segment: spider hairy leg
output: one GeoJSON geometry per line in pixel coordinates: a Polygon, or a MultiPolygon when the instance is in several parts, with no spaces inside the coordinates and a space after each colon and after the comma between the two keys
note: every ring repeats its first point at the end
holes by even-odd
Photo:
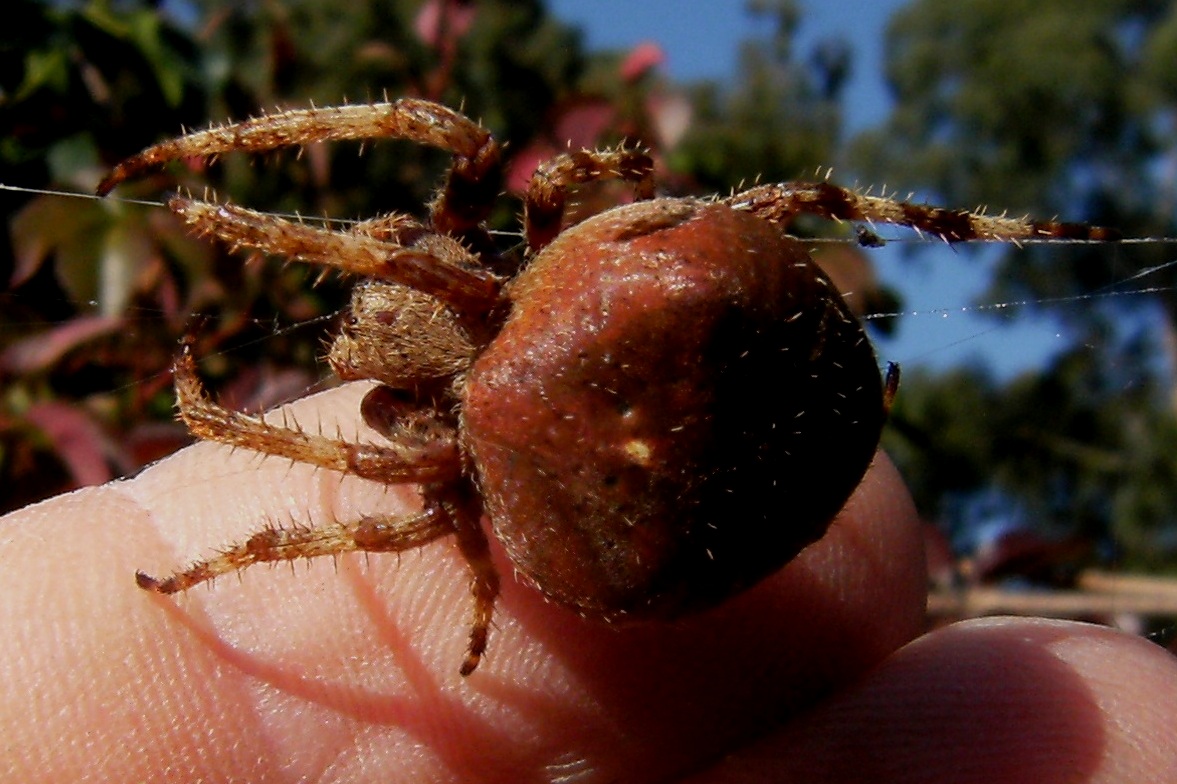
{"type": "MultiPolygon", "coordinates": [[[[386,484],[421,483],[425,509],[417,515],[392,517],[367,517],[355,522],[288,528],[270,526],[213,557],[161,579],[138,572],[135,579],[140,588],[170,595],[257,563],[295,560],[352,552],[403,552],[456,532],[459,549],[472,572],[471,588],[474,604],[467,651],[459,672],[467,676],[476,669],[487,646],[494,605],[499,592],[499,578],[490,557],[488,541],[481,527],[482,504],[471,481],[462,476],[456,431],[439,419],[429,421],[429,427],[396,427],[390,446],[354,443],[305,432],[295,427],[278,427],[212,403],[202,389],[192,356],[190,341],[185,342],[174,370],[177,399],[181,417],[195,436],[348,473],[386,484]]],[[[383,410],[385,401],[378,397],[372,405],[383,410]]]]}
{"type": "Polygon", "coordinates": [[[401,439],[387,445],[348,442],[292,427],[277,427],[261,419],[227,409],[212,402],[205,393],[197,374],[189,340],[185,342],[173,369],[179,415],[193,434],[197,437],[342,472],[385,483],[425,483],[451,480],[460,473],[460,458],[456,432],[445,437],[423,438],[416,442],[401,439]]]}
{"type": "Polygon", "coordinates": [[[573,185],[612,179],[618,179],[632,183],[637,200],[648,200],[654,197],[653,159],[643,150],[619,148],[611,150],[582,150],[562,154],[540,164],[530,181],[525,199],[524,214],[525,233],[530,249],[537,251],[549,243],[559,233],[569,191],[573,185]]]}
{"type": "MultiPolygon", "coordinates": [[[[471,674],[477,667],[486,649],[495,603],[500,591],[499,575],[490,557],[489,543],[480,521],[483,513],[482,503],[473,484],[465,482],[446,486],[444,495],[438,495],[437,503],[444,509],[457,536],[459,550],[472,571],[471,591],[474,602],[474,608],[467,652],[459,671],[464,676],[471,674]]],[[[431,487],[427,491],[427,498],[431,497],[431,487]]]]}
{"type": "Polygon", "coordinates": [[[455,159],[444,183],[430,207],[434,227],[443,233],[461,235],[471,232],[482,234],[478,227],[490,211],[502,185],[502,150],[489,131],[459,112],[429,101],[407,98],[389,102],[287,111],[191,133],[158,143],[119,163],[98,185],[97,195],[104,196],[123,181],[142,175],[169,162],[188,157],[209,157],[236,151],[256,153],[326,141],[398,138],[432,146],[452,153],[455,159]]]}
{"type": "Polygon", "coordinates": [[[421,222],[410,216],[398,213],[391,213],[355,222],[348,228],[351,233],[389,242],[399,245],[406,245],[429,231],[421,222]]]}
{"type": "Polygon", "coordinates": [[[329,141],[399,138],[415,141],[449,151],[462,158],[475,159],[492,142],[490,133],[462,114],[428,101],[406,98],[399,101],[286,111],[192,132],[158,143],[121,162],[103,180],[97,191],[103,196],[125,180],[141,175],[161,165],[188,157],[207,157],[235,151],[254,153],[329,141]]]}
{"type": "Polygon", "coordinates": [[[193,132],[160,142],[121,162],[98,185],[98,195],[106,195],[121,183],[173,161],[185,158],[205,158],[229,152],[264,152],[328,141],[379,139],[405,139],[451,152],[460,160],[464,180],[486,179],[500,165],[501,151],[491,133],[463,114],[430,101],[404,97],[400,100],[346,106],[316,107],[276,113],[193,132]]]}
{"type": "Polygon", "coordinates": [[[415,231],[408,219],[401,225],[391,218],[381,224],[373,223],[364,231],[341,232],[307,225],[234,205],[222,205],[176,196],[168,201],[169,206],[200,234],[215,236],[237,248],[244,247],[281,257],[329,267],[349,274],[386,280],[424,291],[461,311],[475,312],[487,309],[497,301],[501,282],[492,272],[477,266],[478,260],[455,239],[439,234],[415,231]],[[384,230],[392,240],[372,235],[378,230],[384,230]]]}
{"type": "Polygon", "coordinates": [[[268,527],[209,559],[197,562],[183,570],[161,579],[136,571],[136,582],[141,588],[163,594],[172,594],[184,591],[222,575],[242,570],[257,563],[286,561],[336,555],[354,551],[377,552],[406,551],[455,532],[448,518],[440,509],[427,509],[415,515],[392,517],[367,517],[352,523],[335,523],[321,526],[282,528],[275,526],[268,527]]]}
{"type": "Polygon", "coordinates": [[[948,242],[975,241],[1015,241],[1023,239],[1056,238],[1096,241],[1114,241],[1121,237],[1114,229],[1053,221],[1037,221],[941,208],[867,195],[826,182],[791,182],[759,186],[733,195],[722,201],[734,209],[747,211],[769,221],[778,222],[799,214],[812,214],[835,220],[859,220],[907,226],[939,237],[948,242]]]}

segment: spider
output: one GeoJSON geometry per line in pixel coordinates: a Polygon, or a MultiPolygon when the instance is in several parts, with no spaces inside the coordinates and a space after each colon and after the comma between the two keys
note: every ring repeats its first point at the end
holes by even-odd
{"type": "Polygon", "coordinates": [[[427,100],[409,100],[284,112],[196,132],[157,144],[121,163],[99,184],[99,193],[172,160],[346,139],[403,138],[451,152],[454,160],[423,221],[393,213],[335,231],[229,205],[173,196],[168,205],[198,232],[240,247],[323,266],[361,278],[327,360],[338,378],[375,380],[358,413],[387,440],[364,444],[270,423],[217,405],[204,393],[187,340],[173,368],[179,415],[195,436],[387,483],[419,485],[423,508],[412,516],[372,517],[299,528],[265,527],[249,539],[162,579],[136,573],[140,587],[169,595],[255,563],[334,555],[348,551],[397,552],[452,534],[472,573],[473,617],[461,674],[471,674],[483,655],[499,585],[483,517],[522,580],[585,616],[611,620],[672,618],[716,605],[775,571],[824,533],[872,461],[898,377],[894,366],[883,377],[863,328],[799,241],[785,235],[783,224],[797,214],[908,225],[950,241],[1052,237],[1110,238],[1105,230],[947,210],[864,195],[823,181],[760,185],[723,198],[656,198],[650,155],[634,148],[570,151],[539,165],[523,198],[523,249],[499,250],[482,224],[501,191],[502,149],[489,132],[459,112],[427,100]],[[607,179],[630,182],[636,200],[568,226],[564,207],[575,185],[607,179]]]}

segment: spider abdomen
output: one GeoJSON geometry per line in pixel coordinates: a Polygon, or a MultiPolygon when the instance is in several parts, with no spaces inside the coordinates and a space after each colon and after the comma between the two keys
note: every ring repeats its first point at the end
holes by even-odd
{"type": "Polygon", "coordinates": [[[820,536],[860,480],[874,453],[885,416],[881,381],[874,354],[858,321],[798,242],[767,221],[718,203],[664,198],[615,208],[562,232],[511,284],[512,311],[501,332],[475,362],[465,382],[461,435],[475,467],[492,527],[518,571],[551,598],[593,616],[671,617],[713,605],[771,573],[820,536]]]}

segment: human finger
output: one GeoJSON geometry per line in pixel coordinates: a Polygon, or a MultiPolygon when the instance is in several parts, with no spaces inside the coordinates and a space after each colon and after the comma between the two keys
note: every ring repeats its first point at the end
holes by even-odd
{"type": "Polygon", "coordinates": [[[1143,639],[1094,625],[1042,619],[994,618],[960,623],[941,629],[906,646],[856,686],[801,719],[736,753],[692,783],[808,781],[1003,782],[1034,784],[1061,782],[1170,782],[1177,767],[1177,749],[1171,741],[1172,728],[1177,724],[1177,661],[1167,651],[1143,639]]]}
{"type": "MultiPolygon", "coordinates": [[[[305,570],[251,569],[237,580],[172,598],[150,596],[132,585],[135,568],[156,573],[245,537],[264,524],[301,524],[411,511],[412,493],[211,444],[199,444],[127,482],[59,498],[7,521],[0,553],[3,607],[25,630],[10,653],[6,704],[16,711],[37,696],[38,711],[13,738],[22,780],[140,779],[165,767],[187,778],[261,780],[276,774],[356,781],[402,775],[459,780],[518,780],[570,770],[637,781],[690,770],[745,736],[817,699],[873,664],[915,634],[922,613],[923,567],[913,515],[889,464],[882,458],[829,535],[782,572],[724,607],[680,623],[615,628],[577,617],[510,579],[511,568],[495,550],[505,586],[487,660],[469,679],[457,675],[469,616],[468,571],[451,542],[441,541],[400,556],[346,557],[305,570]],[[59,568],[51,572],[28,568],[48,551],[59,568]],[[46,743],[49,738],[86,738],[86,743],[46,743]],[[85,752],[97,746],[111,751],[96,757],[85,752]]],[[[358,430],[355,413],[365,385],[352,385],[293,405],[289,417],[324,432],[358,430]]]]}

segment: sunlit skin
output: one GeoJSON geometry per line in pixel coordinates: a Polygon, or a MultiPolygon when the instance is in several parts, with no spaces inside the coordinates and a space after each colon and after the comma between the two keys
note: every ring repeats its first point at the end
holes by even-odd
{"type": "MultiPolygon", "coordinates": [[[[580,618],[511,579],[505,555],[492,539],[492,559],[507,575],[496,611],[494,644],[473,677],[459,677],[453,656],[465,641],[467,568],[451,536],[399,555],[360,554],[246,571],[177,597],[151,600],[128,579],[136,568],[164,567],[213,542],[243,541],[260,522],[325,521],[367,514],[406,514],[419,507],[413,492],[205,442],[186,449],[131,479],[57,498],[0,519],[0,606],[8,633],[0,637],[0,707],[4,712],[3,779],[26,782],[148,781],[515,782],[578,776],[580,781],[667,781],[1162,782],[1176,771],[1177,669],[1170,654],[1152,643],[1095,626],[1030,619],[998,619],[954,625],[921,638],[926,578],[918,520],[895,471],[881,455],[825,537],[747,594],[685,621],[616,628],[580,618]]],[[[376,439],[353,415],[368,385],[354,384],[295,403],[268,419],[376,439]]]]}

